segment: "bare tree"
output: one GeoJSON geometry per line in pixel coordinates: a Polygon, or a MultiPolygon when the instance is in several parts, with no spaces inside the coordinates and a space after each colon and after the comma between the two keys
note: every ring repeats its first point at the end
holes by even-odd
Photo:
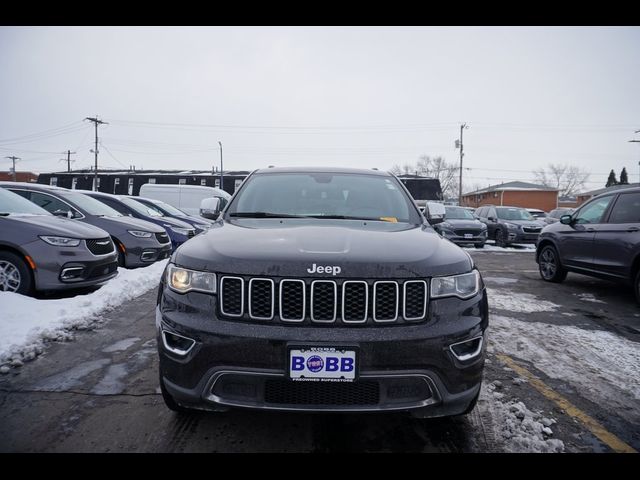
{"type": "Polygon", "coordinates": [[[390,171],[397,175],[403,175],[416,174],[421,176],[439,179],[444,198],[457,198],[458,194],[458,187],[457,176],[459,169],[455,164],[447,162],[443,157],[431,157],[427,155],[421,155],[415,165],[405,163],[401,166],[396,164],[390,171]]]}
{"type": "Polygon", "coordinates": [[[533,171],[536,182],[551,188],[558,188],[560,196],[572,196],[584,189],[590,175],[586,170],[574,165],[560,164],[549,164],[546,170],[541,168],[533,171]]]}

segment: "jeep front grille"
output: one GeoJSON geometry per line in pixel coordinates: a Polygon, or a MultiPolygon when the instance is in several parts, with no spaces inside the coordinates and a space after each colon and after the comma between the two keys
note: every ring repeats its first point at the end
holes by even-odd
{"type": "Polygon", "coordinates": [[[426,280],[383,280],[379,281],[312,279],[285,279],[231,276],[221,275],[219,287],[219,312],[222,316],[246,320],[261,321],[274,320],[289,323],[300,323],[329,324],[338,323],[347,325],[373,323],[418,322],[426,319],[428,306],[428,289],[426,280]]]}

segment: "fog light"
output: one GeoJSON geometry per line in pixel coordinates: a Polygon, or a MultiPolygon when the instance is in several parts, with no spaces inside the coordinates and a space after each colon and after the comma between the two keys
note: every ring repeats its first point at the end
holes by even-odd
{"type": "Polygon", "coordinates": [[[60,278],[63,280],[68,280],[75,279],[81,277],[84,271],[84,267],[67,267],[69,268],[64,268],[61,273],[60,278]]]}
{"type": "Polygon", "coordinates": [[[165,348],[175,354],[183,356],[188,354],[195,344],[195,340],[179,335],[175,333],[162,330],[162,338],[165,348]]]}
{"type": "Polygon", "coordinates": [[[482,349],[483,337],[479,336],[472,339],[450,345],[450,350],[455,357],[460,361],[466,361],[471,359],[479,355],[482,349]]]}

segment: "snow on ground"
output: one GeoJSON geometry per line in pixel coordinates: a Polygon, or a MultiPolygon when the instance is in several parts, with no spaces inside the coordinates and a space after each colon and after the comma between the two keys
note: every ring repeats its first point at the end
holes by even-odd
{"type": "Polygon", "coordinates": [[[561,307],[554,303],[540,299],[536,296],[532,294],[520,293],[505,289],[496,289],[487,287],[488,302],[490,307],[512,312],[527,313],[536,312],[555,311],[561,307]]]}
{"type": "Polygon", "coordinates": [[[86,328],[99,319],[100,314],[140,295],[152,288],[157,288],[162,273],[168,260],[157,262],[150,266],[133,270],[119,269],[119,274],[98,290],[89,294],[61,299],[37,299],[14,293],[0,292],[0,362],[5,364],[0,367],[0,371],[4,373],[8,371],[7,365],[20,366],[23,361],[33,359],[42,352],[43,342],[53,340],[64,340],[74,338],[70,330],[86,328]]]}
{"type": "Polygon", "coordinates": [[[514,244],[514,246],[506,247],[499,247],[492,244],[487,243],[484,248],[480,249],[473,247],[463,247],[463,249],[471,252],[475,252],[479,253],[484,252],[491,252],[514,253],[528,253],[535,252],[536,248],[534,244],[514,244]]]}
{"type": "Polygon", "coordinates": [[[522,402],[515,399],[505,400],[505,395],[501,392],[502,388],[501,382],[495,381],[488,384],[483,384],[479,402],[485,405],[492,418],[492,424],[496,438],[502,445],[504,451],[512,453],[555,453],[564,451],[564,444],[561,440],[552,438],[553,432],[550,427],[554,424],[555,420],[544,417],[539,413],[532,412],[522,402]]]}
{"type": "Polygon", "coordinates": [[[625,417],[640,416],[637,407],[640,396],[640,345],[625,338],[603,330],[587,330],[572,326],[555,325],[536,322],[528,322],[495,314],[491,316],[489,330],[489,351],[505,353],[516,358],[531,362],[533,366],[549,377],[560,380],[577,390],[580,395],[594,403],[626,413],[625,417]]]}
{"type": "Polygon", "coordinates": [[[588,301],[594,303],[606,304],[607,303],[603,301],[596,298],[593,294],[589,293],[583,293],[579,294],[573,294],[575,295],[583,301],[588,301]]]}

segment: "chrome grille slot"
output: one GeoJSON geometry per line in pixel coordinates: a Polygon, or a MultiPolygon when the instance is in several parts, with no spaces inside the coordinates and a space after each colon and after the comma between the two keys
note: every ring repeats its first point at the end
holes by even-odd
{"type": "Polygon", "coordinates": [[[330,323],[336,321],[337,303],[337,286],[334,281],[324,280],[316,280],[311,283],[311,320],[315,322],[330,323]]]}
{"type": "Polygon", "coordinates": [[[427,285],[425,281],[415,281],[405,281],[403,288],[403,300],[404,308],[403,315],[405,319],[410,321],[421,320],[426,316],[427,298],[427,285]]]}
{"type": "Polygon", "coordinates": [[[280,280],[279,295],[279,310],[281,320],[289,322],[300,322],[304,321],[306,314],[306,283],[302,280],[290,279],[280,280]]]}
{"type": "Polygon", "coordinates": [[[368,315],[368,291],[369,287],[366,281],[345,281],[342,285],[342,320],[346,323],[362,323],[366,322],[368,315]]]}
{"type": "Polygon", "coordinates": [[[373,318],[375,322],[392,322],[396,320],[398,316],[399,291],[397,282],[391,281],[379,281],[374,283],[373,304],[373,318]]]}
{"type": "Polygon", "coordinates": [[[249,315],[251,319],[270,320],[274,317],[275,293],[274,280],[262,278],[254,278],[249,281],[249,299],[248,303],[249,307],[249,315]]]}
{"type": "Polygon", "coordinates": [[[244,312],[244,280],[239,277],[227,277],[222,278],[220,282],[220,310],[223,315],[234,317],[241,317],[244,312]]]}

